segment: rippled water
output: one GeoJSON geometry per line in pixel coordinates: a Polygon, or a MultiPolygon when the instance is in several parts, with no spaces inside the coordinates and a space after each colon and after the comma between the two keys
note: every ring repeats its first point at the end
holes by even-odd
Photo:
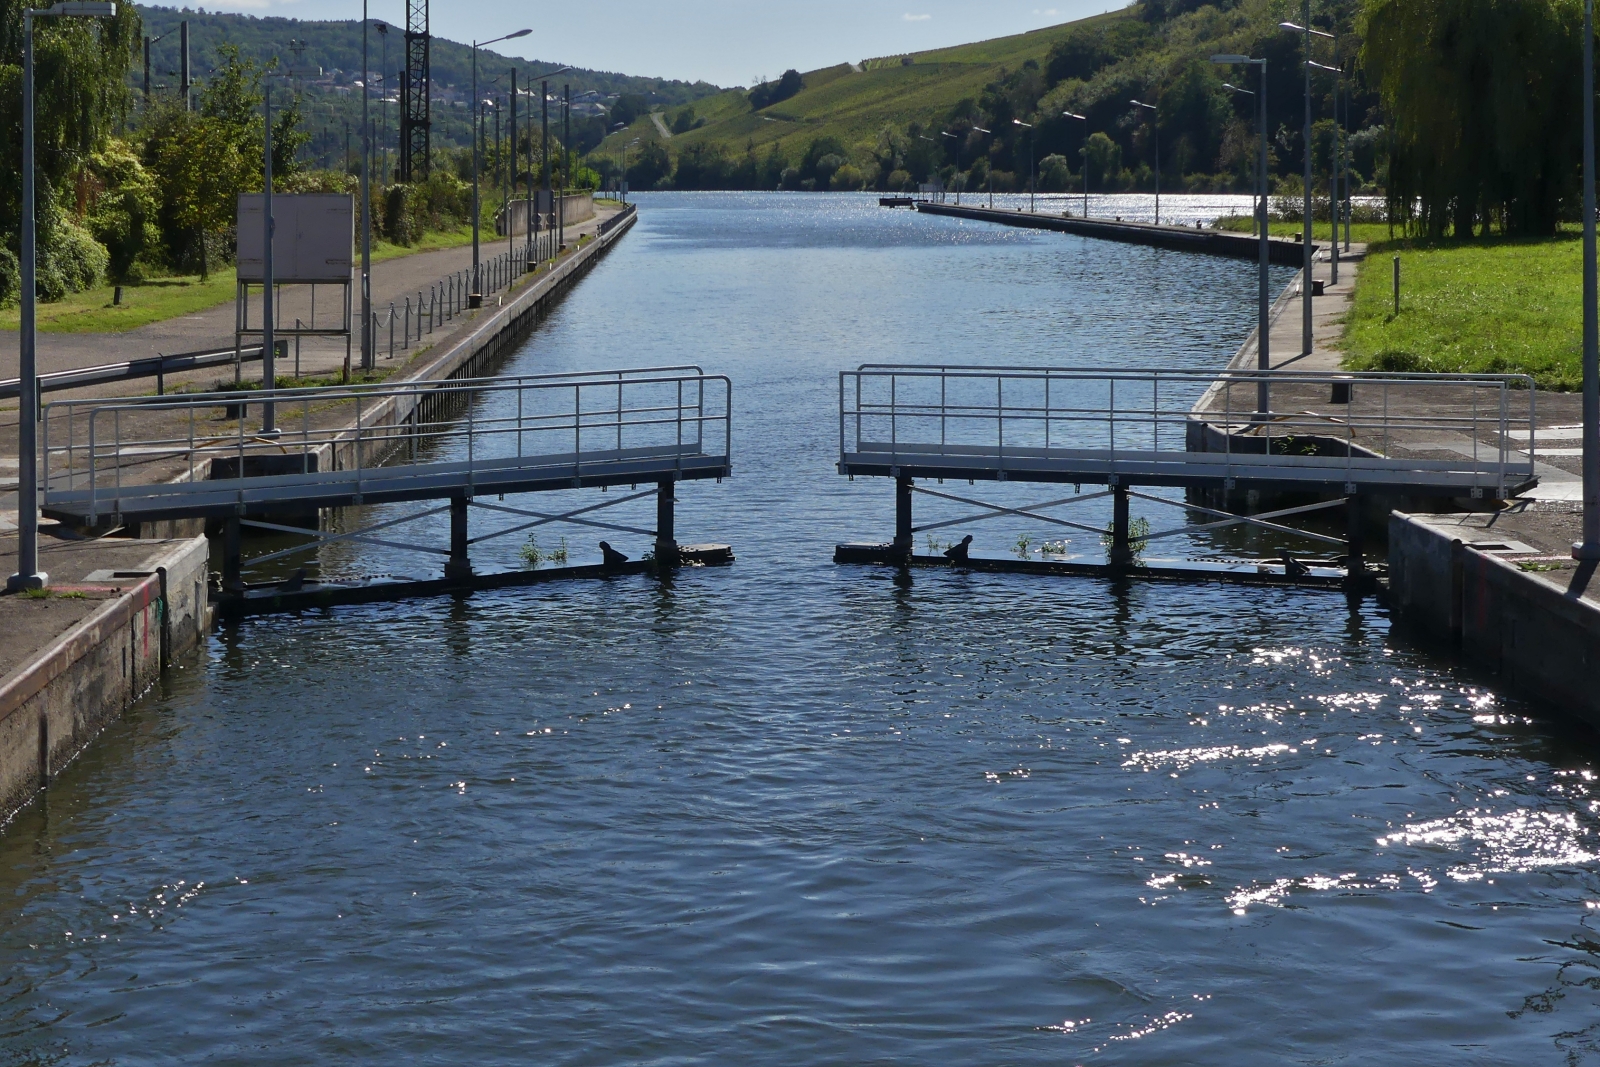
{"type": "MultiPolygon", "coordinates": [[[[685,572],[669,585],[632,578],[254,621],[228,629],[113,729],[0,838],[9,908],[0,927],[0,1047],[7,1063],[217,1062],[975,1064],[1583,1063],[1600,1060],[1600,867],[1592,741],[1493,693],[1484,680],[1394,640],[1380,608],[1319,592],[1157,586],[835,567],[833,541],[884,536],[893,520],[888,485],[834,475],[837,369],[877,358],[1214,366],[1251,326],[1250,266],[880,211],[865,198],[688,194],[644,197],[639,228],[562,304],[513,363],[526,371],[694,360],[736,379],[736,478],[681,490],[680,537],[733,542],[734,568],[685,572]]],[[[432,563],[362,548],[328,568],[425,571],[432,563]]],[[[1021,526],[973,531],[1001,551],[1021,526]]]]}

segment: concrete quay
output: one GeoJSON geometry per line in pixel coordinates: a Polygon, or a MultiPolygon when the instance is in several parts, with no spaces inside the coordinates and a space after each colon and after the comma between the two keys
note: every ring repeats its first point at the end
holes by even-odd
{"type": "MultiPolygon", "coordinates": [[[[140,697],[175,658],[197,646],[210,624],[207,596],[208,542],[202,537],[168,540],[105,539],[93,541],[60,541],[46,537],[41,547],[41,565],[53,576],[49,596],[0,595],[0,814],[1,824],[48,785],[52,776],[81,753],[100,731],[140,697]]],[[[12,574],[16,566],[16,539],[0,539],[0,568],[12,574]]]]}
{"type": "MultiPolygon", "coordinates": [[[[914,207],[919,212],[1027,228],[1043,229],[1094,238],[1195,253],[1259,261],[1259,238],[1250,235],[1224,231],[1109,219],[1087,218],[1064,215],[916,201],[914,207]]],[[[1303,245],[1288,238],[1269,238],[1269,259],[1273,264],[1299,267],[1303,263],[1303,245]]]]}

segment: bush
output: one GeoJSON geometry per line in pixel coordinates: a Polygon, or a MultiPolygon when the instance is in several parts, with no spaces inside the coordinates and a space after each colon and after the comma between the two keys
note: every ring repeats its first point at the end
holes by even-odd
{"type": "Polygon", "coordinates": [[[909,172],[903,169],[896,169],[889,174],[886,180],[886,188],[890,191],[903,191],[912,186],[912,178],[909,172]]]}
{"type": "Polygon", "coordinates": [[[37,279],[39,297],[46,301],[58,301],[70,293],[94,288],[103,281],[109,262],[108,252],[90,233],[74,221],[60,218],[49,230],[47,239],[40,242],[37,279]]]}
{"type": "Polygon", "coordinates": [[[830,187],[836,191],[853,191],[861,189],[865,182],[865,176],[861,170],[851,163],[845,163],[833,171],[830,182],[830,187]]]}
{"type": "Polygon", "coordinates": [[[0,307],[14,307],[20,300],[20,265],[17,256],[8,248],[0,246],[0,307]]]}
{"type": "Polygon", "coordinates": [[[414,243],[418,236],[411,205],[413,197],[411,185],[397,184],[389,187],[384,196],[384,221],[383,234],[392,243],[403,246],[409,246],[414,243]]]}
{"type": "Polygon", "coordinates": [[[1058,154],[1051,154],[1039,162],[1039,186],[1042,191],[1057,192],[1066,191],[1071,183],[1072,175],[1066,158],[1058,154]]]}
{"type": "Polygon", "coordinates": [[[793,97],[803,88],[802,76],[794,68],[786,71],[777,82],[770,82],[756,87],[748,94],[752,110],[760,110],[793,97]]]}

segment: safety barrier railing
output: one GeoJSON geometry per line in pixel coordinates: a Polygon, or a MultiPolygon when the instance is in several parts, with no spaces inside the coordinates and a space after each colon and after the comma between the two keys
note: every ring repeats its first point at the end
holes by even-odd
{"type": "Polygon", "coordinates": [[[43,432],[45,507],[68,505],[94,515],[116,512],[118,499],[138,487],[158,487],[165,498],[213,490],[218,480],[268,468],[276,475],[325,473],[327,449],[336,445],[357,472],[421,462],[464,463],[469,482],[473,465],[504,466],[556,456],[578,468],[624,456],[728,457],[731,449],[731,381],[724,375],[707,375],[695,366],[491,378],[185,395],[176,397],[62,401],[46,405],[43,432]],[[276,407],[278,433],[268,436],[254,430],[247,409],[266,403],[276,407]]]}
{"type": "Polygon", "coordinates": [[[1387,467],[1403,482],[1402,470],[1474,470],[1504,489],[1534,476],[1536,438],[1534,382],[1525,375],[1474,375],[1165,370],[939,366],[869,364],[840,374],[839,426],[841,461],[867,454],[905,457],[906,462],[959,456],[967,463],[988,461],[1001,470],[1025,455],[1041,463],[1090,455],[1103,462],[1177,460],[1196,452],[1219,453],[1223,462],[1253,466],[1343,465],[1365,481],[1380,480],[1387,467]]]}

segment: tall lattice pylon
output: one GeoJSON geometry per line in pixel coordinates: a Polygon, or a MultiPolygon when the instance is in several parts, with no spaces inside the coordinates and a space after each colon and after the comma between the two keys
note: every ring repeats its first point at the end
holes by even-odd
{"type": "Polygon", "coordinates": [[[429,0],[406,0],[407,23],[405,34],[406,68],[401,84],[400,181],[407,182],[424,179],[429,175],[431,153],[429,0]]]}

